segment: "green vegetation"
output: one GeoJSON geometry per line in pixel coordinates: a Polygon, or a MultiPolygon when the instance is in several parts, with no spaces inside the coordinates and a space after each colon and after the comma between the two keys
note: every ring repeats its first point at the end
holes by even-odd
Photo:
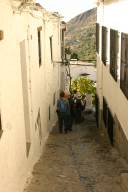
{"type": "Polygon", "coordinates": [[[85,93],[92,94],[94,97],[96,93],[96,87],[94,82],[86,77],[80,77],[72,81],[71,85],[71,89],[74,90],[76,90],[82,94],[87,94],[85,93]]]}
{"type": "Polygon", "coordinates": [[[83,95],[84,94],[91,94],[93,98],[93,104],[95,104],[95,100],[96,88],[95,83],[91,80],[86,77],[80,77],[72,81],[71,86],[71,90],[75,90],[79,92],[83,95]]]}

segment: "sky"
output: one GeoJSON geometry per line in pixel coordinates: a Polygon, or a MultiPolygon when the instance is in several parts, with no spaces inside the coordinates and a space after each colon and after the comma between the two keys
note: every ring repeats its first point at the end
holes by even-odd
{"type": "Polygon", "coordinates": [[[64,15],[64,19],[62,20],[68,21],[72,18],[79,14],[92,8],[96,6],[95,5],[94,0],[37,0],[37,2],[41,4],[46,10],[54,12],[59,12],[63,17],[64,15]]]}

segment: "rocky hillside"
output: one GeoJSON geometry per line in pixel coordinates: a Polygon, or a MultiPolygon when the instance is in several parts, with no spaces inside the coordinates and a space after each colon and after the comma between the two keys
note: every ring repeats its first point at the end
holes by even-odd
{"type": "Polygon", "coordinates": [[[96,44],[95,46],[96,40],[95,36],[96,28],[96,12],[97,12],[96,8],[94,8],[79,15],[70,20],[67,24],[66,38],[65,36],[66,42],[65,40],[66,47],[70,47],[73,53],[77,53],[78,54],[78,58],[83,60],[94,59],[96,58],[96,44]]]}

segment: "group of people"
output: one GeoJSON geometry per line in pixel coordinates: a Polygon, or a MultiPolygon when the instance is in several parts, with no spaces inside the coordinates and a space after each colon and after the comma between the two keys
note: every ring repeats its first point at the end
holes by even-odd
{"type": "Polygon", "coordinates": [[[61,91],[60,93],[60,97],[57,102],[57,109],[56,111],[58,116],[58,120],[59,132],[62,133],[63,133],[63,130],[66,134],[68,131],[72,131],[72,128],[73,122],[76,123],[80,123],[83,119],[82,115],[82,111],[85,109],[86,101],[85,95],[82,96],[81,94],[76,91],[75,90],[72,94],[61,91]]]}

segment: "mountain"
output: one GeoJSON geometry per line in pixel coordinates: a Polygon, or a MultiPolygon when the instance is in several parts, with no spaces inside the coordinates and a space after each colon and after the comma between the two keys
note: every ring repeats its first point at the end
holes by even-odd
{"type": "Polygon", "coordinates": [[[70,47],[73,53],[77,53],[78,54],[78,58],[82,60],[95,60],[96,58],[96,40],[95,36],[96,30],[96,24],[97,10],[98,9],[94,8],[78,15],[72,19],[68,22],[67,23],[67,30],[65,36],[65,42],[66,48],[70,47]]]}

